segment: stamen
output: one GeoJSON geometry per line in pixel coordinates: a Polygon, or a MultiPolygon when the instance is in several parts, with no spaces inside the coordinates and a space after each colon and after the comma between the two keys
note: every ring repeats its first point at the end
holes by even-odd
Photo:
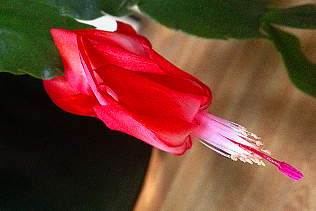
{"type": "Polygon", "coordinates": [[[262,166],[266,166],[264,162],[262,161],[264,160],[260,160],[259,163],[260,163],[259,166],[261,163],[262,166]]]}
{"type": "MultiPolygon", "coordinates": [[[[215,146],[205,140],[201,139],[200,138],[200,142],[209,148],[222,155],[226,157],[231,158],[231,155],[228,153],[215,146]]],[[[234,160],[233,157],[232,159],[234,160]]],[[[237,162],[237,157],[236,160],[237,162]]]]}
{"type": "Polygon", "coordinates": [[[191,135],[197,137],[200,142],[211,149],[224,156],[230,158],[235,161],[240,160],[251,164],[255,163],[259,165],[266,166],[262,159],[263,158],[275,165],[284,174],[292,179],[299,181],[303,176],[303,174],[287,163],[278,161],[273,158],[269,156],[271,154],[269,150],[262,148],[263,143],[259,141],[260,137],[250,132],[244,127],[240,125],[220,118],[212,115],[203,111],[197,113],[196,118],[200,125],[193,131],[191,135]]]}
{"type": "Polygon", "coordinates": [[[226,157],[228,157],[235,161],[239,159],[244,162],[252,163],[256,163],[259,165],[263,165],[260,161],[262,158],[250,151],[240,147],[231,142],[229,139],[242,143],[258,150],[262,150],[262,142],[258,141],[259,137],[252,133],[242,126],[238,124],[217,117],[205,112],[202,112],[196,115],[196,117],[200,125],[192,134],[197,137],[199,141],[211,149],[226,157]]]}
{"type": "Polygon", "coordinates": [[[234,141],[229,139],[232,142],[236,144],[242,148],[249,150],[265,159],[271,163],[278,167],[279,171],[280,171],[287,176],[292,179],[298,181],[303,178],[303,174],[296,169],[290,165],[284,162],[281,162],[273,158],[258,151],[250,147],[234,141]]]}

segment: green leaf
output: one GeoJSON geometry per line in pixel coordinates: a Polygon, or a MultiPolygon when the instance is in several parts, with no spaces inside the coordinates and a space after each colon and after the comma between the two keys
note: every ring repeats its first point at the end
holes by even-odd
{"type": "Polygon", "coordinates": [[[316,29],[316,6],[314,5],[308,4],[310,5],[305,5],[294,7],[282,9],[275,9],[271,10],[264,15],[264,20],[267,22],[281,25],[286,26],[300,28],[316,29]]]}
{"type": "Polygon", "coordinates": [[[187,0],[142,0],[138,5],[141,11],[145,13],[165,26],[175,29],[179,29],[191,34],[207,38],[223,39],[232,38],[244,39],[249,38],[262,38],[264,37],[259,31],[261,19],[266,12],[268,11],[267,6],[270,1],[266,0],[187,0]]]}
{"type": "Polygon", "coordinates": [[[102,11],[103,11],[114,16],[120,16],[129,15],[133,12],[130,9],[130,7],[135,5],[139,0],[83,0],[79,1],[73,0],[42,0],[54,5],[64,7],[64,12],[67,14],[79,19],[87,20],[91,20],[102,16],[102,11]]]}
{"type": "Polygon", "coordinates": [[[302,52],[299,39],[293,35],[289,33],[283,31],[269,24],[263,24],[263,28],[268,34],[270,39],[274,44],[276,48],[281,54],[288,72],[289,77],[295,86],[296,85],[299,89],[305,92],[315,97],[316,97],[316,64],[315,64],[308,60],[302,52]]]}
{"type": "Polygon", "coordinates": [[[91,26],[77,22],[76,20],[68,16],[62,15],[60,8],[54,7],[42,2],[40,2],[33,0],[2,0],[0,3],[0,72],[9,72],[15,74],[22,74],[26,73],[35,77],[43,79],[49,79],[55,76],[62,74],[63,65],[58,51],[51,36],[50,31],[51,28],[61,28],[70,30],[84,28],[92,28],[91,26]]]}

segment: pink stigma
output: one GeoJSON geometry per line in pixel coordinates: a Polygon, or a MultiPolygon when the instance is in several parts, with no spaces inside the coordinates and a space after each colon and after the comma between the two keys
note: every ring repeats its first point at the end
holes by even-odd
{"type": "Polygon", "coordinates": [[[242,148],[246,150],[250,151],[260,156],[268,161],[278,167],[279,171],[280,171],[287,176],[292,179],[298,181],[303,178],[303,174],[299,171],[290,165],[284,162],[281,162],[267,155],[256,150],[251,147],[236,142],[232,140],[227,138],[227,139],[236,144],[242,148]]]}

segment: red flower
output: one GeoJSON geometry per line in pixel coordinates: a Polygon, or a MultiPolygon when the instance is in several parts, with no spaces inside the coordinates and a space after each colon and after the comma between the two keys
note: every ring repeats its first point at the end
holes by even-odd
{"type": "Polygon", "coordinates": [[[118,29],[114,32],[110,32],[90,29],[70,31],[59,29],[52,29],[51,32],[64,64],[65,76],[56,77],[50,80],[44,80],[44,86],[54,103],[66,111],[80,115],[93,116],[99,118],[111,129],[124,132],[142,140],[153,146],[173,154],[180,155],[190,148],[192,144],[190,133],[197,124],[195,116],[199,110],[207,108],[211,101],[211,92],[207,86],[192,76],[179,69],[166,60],[153,50],[149,41],[145,38],[139,35],[128,25],[118,22],[118,29]]]}
{"type": "Polygon", "coordinates": [[[236,160],[263,165],[262,157],[278,167],[281,172],[295,180],[300,180],[303,176],[300,172],[286,163],[278,161],[263,153],[270,153],[262,148],[258,137],[241,126],[214,116],[204,111],[209,105],[211,101],[211,92],[209,88],[197,79],[174,66],[152,49],[151,45],[147,39],[139,35],[128,25],[119,22],[117,31],[111,32],[96,30],[81,30],[69,31],[61,29],[52,29],[51,32],[64,64],[65,76],[56,77],[50,80],[44,80],[45,89],[51,98],[58,106],[66,111],[79,115],[92,116],[99,118],[111,129],[120,131],[131,135],[155,147],[176,155],[181,155],[192,146],[192,136],[210,148],[226,157],[236,160]]]}

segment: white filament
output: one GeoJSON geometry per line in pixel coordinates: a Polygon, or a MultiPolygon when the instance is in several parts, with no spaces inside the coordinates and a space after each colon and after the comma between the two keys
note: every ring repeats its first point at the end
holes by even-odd
{"type": "Polygon", "coordinates": [[[254,134],[248,131],[247,129],[240,125],[223,119],[210,114],[205,112],[200,112],[195,116],[200,125],[193,133],[194,136],[197,137],[200,142],[211,149],[224,156],[230,158],[234,160],[238,159],[244,162],[255,163],[262,165],[264,164],[261,159],[261,157],[240,147],[240,146],[234,143],[230,140],[249,146],[260,151],[262,151],[261,145],[263,144],[259,140],[260,138],[254,134]]]}

